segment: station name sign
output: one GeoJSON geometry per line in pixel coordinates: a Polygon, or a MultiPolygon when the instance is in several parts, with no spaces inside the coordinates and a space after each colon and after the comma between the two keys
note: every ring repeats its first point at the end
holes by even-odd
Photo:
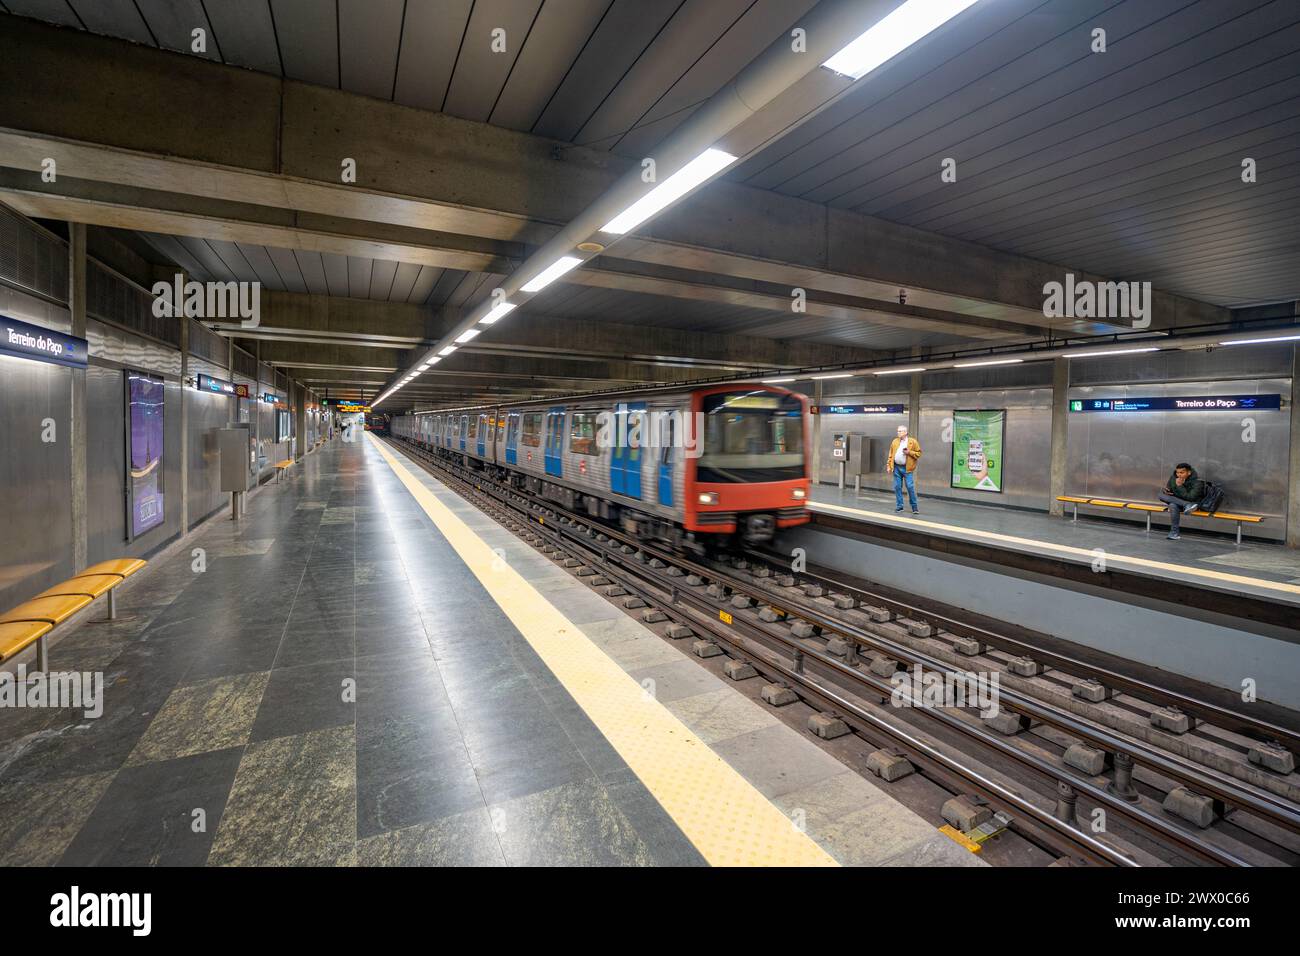
{"type": "Polygon", "coordinates": [[[1281,408],[1281,394],[1217,396],[1205,397],[1163,397],[1098,399],[1070,400],[1070,412],[1138,412],[1161,411],[1242,411],[1281,408]]]}
{"type": "Polygon", "coordinates": [[[906,409],[906,405],[899,403],[892,404],[860,405],[832,405],[812,406],[811,413],[818,414],[902,414],[906,409]]]}
{"type": "Polygon", "coordinates": [[[249,390],[247,385],[234,383],[216,378],[206,374],[201,373],[197,376],[196,389],[203,391],[218,394],[222,394],[245,398],[249,398],[249,390]]]}
{"type": "Polygon", "coordinates": [[[86,339],[60,333],[5,316],[0,316],[0,353],[76,368],[86,368],[88,360],[88,343],[86,339]]]}

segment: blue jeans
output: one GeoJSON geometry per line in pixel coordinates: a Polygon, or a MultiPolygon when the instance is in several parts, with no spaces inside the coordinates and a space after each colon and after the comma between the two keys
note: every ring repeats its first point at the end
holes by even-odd
{"type": "Polygon", "coordinates": [[[903,507],[903,488],[905,483],[912,511],[917,511],[918,507],[915,487],[914,474],[906,471],[905,466],[896,466],[893,471],[894,481],[894,489],[896,497],[896,509],[901,511],[903,507]]]}
{"type": "Polygon", "coordinates": [[[1171,527],[1171,533],[1178,533],[1180,529],[1180,519],[1183,513],[1193,511],[1199,503],[1189,501],[1163,492],[1158,495],[1159,500],[1167,504],[1170,515],[1171,527]]]}

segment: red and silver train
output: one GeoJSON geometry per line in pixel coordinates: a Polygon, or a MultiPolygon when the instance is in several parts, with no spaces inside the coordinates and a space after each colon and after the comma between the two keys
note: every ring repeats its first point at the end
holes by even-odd
{"type": "Polygon", "coordinates": [[[696,551],[734,536],[749,544],[771,540],[778,530],[808,522],[809,460],[808,400],[796,392],[764,385],[735,384],[676,391],[631,392],[556,403],[538,402],[463,410],[423,412],[394,417],[392,434],[434,453],[493,473],[516,488],[555,502],[566,509],[616,524],[637,536],[696,551]]]}

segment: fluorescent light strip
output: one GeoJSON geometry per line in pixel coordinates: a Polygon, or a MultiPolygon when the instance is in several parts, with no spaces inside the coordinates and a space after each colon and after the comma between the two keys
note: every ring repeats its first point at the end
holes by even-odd
{"type": "Polygon", "coordinates": [[[874,374],[878,376],[887,375],[917,373],[927,371],[926,367],[904,367],[902,368],[885,369],[875,371],[874,374]]]}
{"type": "Polygon", "coordinates": [[[791,383],[797,381],[797,377],[786,377],[782,378],[777,378],[760,380],[762,384],[780,384],[791,383]]]}
{"type": "Polygon", "coordinates": [[[821,64],[834,72],[858,80],[974,4],[978,0],[908,0],[821,64]]]}
{"type": "Polygon", "coordinates": [[[1148,347],[1146,348],[1141,348],[1114,350],[1103,350],[1069,353],[1063,353],[1061,357],[1070,358],[1081,358],[1111,356],[1154,352],[1161,350],[1157,347],[1148,347]]]}
{"type": "Polygon", "coordinates": [[[459,344],[462,344],[472,340],[480,334],[481,330],[474,328],[470,328],[460,334],[454,341],[459,344]]]}
{"type": "Polygon", "coordinates": [[[521,287],[523,292],[534,292],[539,291],[581,263],[582,259],[572,256],[563,256],[521,287]]]}
{"type": "Polygon", "coordinates": [[[1228,346],[1233,345],[1260,344],[1300,340],[1300,334],[1292,334],[1290,335],[1221,341],[1220,345],[1228,346]]]}
{"type": "Polygon", "coordinates": [[[1014,358],[1007,359],[980,361],[954,364],[953,368],[972,368],[1018,364],[1024,363],[1022,359],[1014,358]]]}
{"type": "Polygon", "coordinates": [[[419,371],[422,372],[427,371],[432,363],[427,362],[419,367],[419,371]]]}
{"type": "Polygon", "coordinates": [[[840,379],[853,377],[853,373],[836,373],[832,374],[815,375],[810,377],[814,380],[821,380],[840,379]]]}
{"type": "Polygon", "coordinates": [[[449,345],[440,350],[439,355],[443,357],[447,356],[451,354],[457,350],[457,346],[453,345],[449,345]]]}
{"type": "Polygon", "coordinates": [[[735,156],[715,148],[709,148],[688,163],[601,228],[602,233],[624,234],[651,217],[735,161],[735,156]]]}
{"type": "Polygon", "coordinates": [[[494,308],[481,319],[479,320],[479,324],[491,326],[517,307],[513,304],[508,302],[504,302],[494,308]]]}

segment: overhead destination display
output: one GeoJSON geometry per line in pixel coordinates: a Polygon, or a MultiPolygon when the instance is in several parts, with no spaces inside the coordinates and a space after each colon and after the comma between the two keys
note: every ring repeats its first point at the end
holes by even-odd
{"type": "Polygon", "coordinates": [[[1213,396],[1207,397],[1171,397],[1113,398],[1070,400],[1070,412],[1137,412],[1160,411],[1237,411],[1281,408],[1281,394],[1267,394],[1262,395],[1213,396]]]}
{"type": "Polygon", "coordinates": [[[218,394],[232,395],[241,398],[249,398],[249,390],[247,385],[228,382],[203,373],[197,375],[196,388],[202,391],[218,394]]]}
{"type": "Polygon", "coordinates": [[[86,368],[88,359],[88,344],[86,339],[60,333],[6,316],[0,316],[0,353],[76,368],[86,368]]]}

